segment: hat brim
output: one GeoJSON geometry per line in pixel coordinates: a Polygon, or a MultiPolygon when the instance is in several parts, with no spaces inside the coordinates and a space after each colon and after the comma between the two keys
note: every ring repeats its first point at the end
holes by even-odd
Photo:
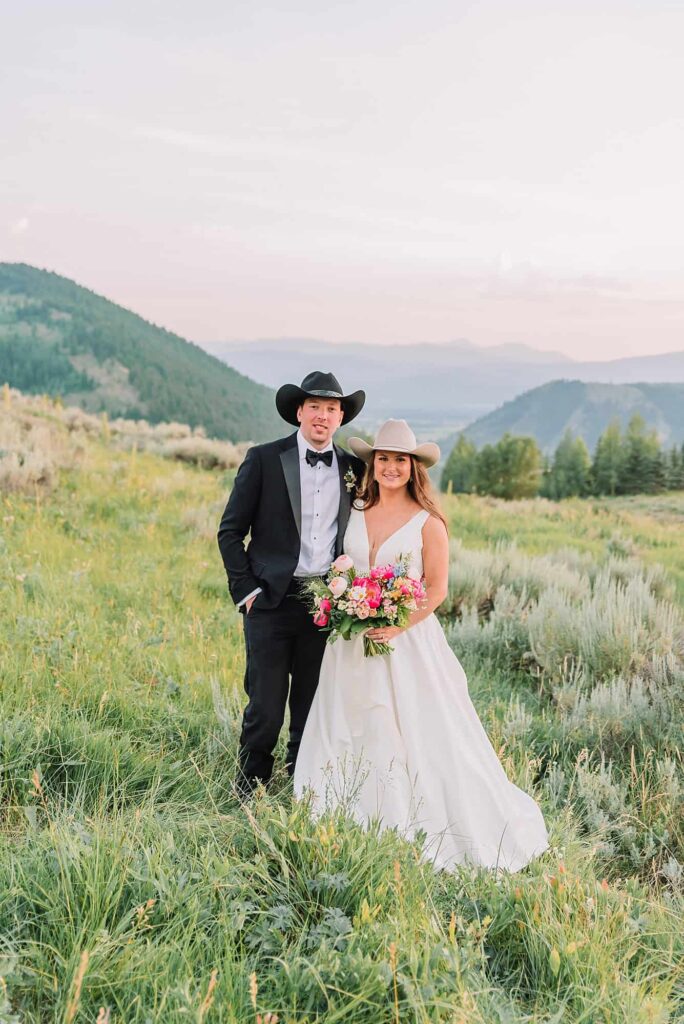
{"type": "Polygon", "coordinates": [[[312,394],[293,384],[285,384],[278,389],[275,399],[277,411],[284,420],[294,426],[298,426],[297,410],[306,398],[323,398],[327,397],[339,399],[344,412],[343,423],[345,425],[353,420],[360,412],[364,405],[366,396],[364,391],[360,390],[345,396],[341,396],[334,394],[312,394]]]}
{"type": "Polygon", "coordinates": [[[364,462],[368,462],[373,452],[378,451],[386,451],[399,452],[413,456],[428,468],[434,465],[439,461],[441,454],[439,446],[432,442],[426,442],[418,446],[413,450],[398,446],[386,445],[372,446],[359,437],[350,437],[347,442],[354,454],[364,462]]]}

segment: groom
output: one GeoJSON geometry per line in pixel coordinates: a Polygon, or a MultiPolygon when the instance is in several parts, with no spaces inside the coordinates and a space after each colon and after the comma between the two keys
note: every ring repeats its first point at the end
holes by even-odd
{"type": "Polygon", "coordinates": [[[274,749],[283,723],[289,690],[290,728],[286,767],[292,775],[306,719],[316,690],[327,635],[316,627],[299,590],[308,577],[324,575],[341,548],[356,484],[361,482],[364,464],[332,442],[333,435],[342,422],[348,423],[361,411],[366,397],[362,390],[346,396],[333,374],[314,371],[306,376],[299,387],[287,383],[276,393],[276,407],[284,420],[300,429],[283,439],[250,448],[238,472],[218,530],[218,540],[232,599],[243,614],[246,655],[245,689],[249,699],[243,715],[236,786],[241,797],[247,799],[258,782],[266,783],[272,774],[274,749]],[[250,540],[246,549],[243,541],[249,532],[250,540]]]}

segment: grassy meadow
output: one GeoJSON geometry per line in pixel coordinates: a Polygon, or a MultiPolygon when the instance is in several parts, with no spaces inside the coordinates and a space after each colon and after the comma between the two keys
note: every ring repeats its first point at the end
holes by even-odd
{"type": "Polygon", "coordinates": [[[682,720],[684,692],[684,495],[612,501],[520,502],[444,497],[453,537],[450,591],[442,616],[449,639],[468,672],[473,700],[510,777],[540,800],[551,832],[551,851],[513,877],[467,868],[439,875],[420,859],[419,846],[348,822],[342,813],[313,822],[282,776],[245,811],[230,792],[243,696],[241,621],[230,602],[214,534],[241,451],[214,450],[200,438],[114,425],[5,390],[0,409],[0,1023],[17,1022],[249,1022],[253,1024],[448,1022],[455,1024],[657,1024],[684,1019],[684,788],[682,720]]]}

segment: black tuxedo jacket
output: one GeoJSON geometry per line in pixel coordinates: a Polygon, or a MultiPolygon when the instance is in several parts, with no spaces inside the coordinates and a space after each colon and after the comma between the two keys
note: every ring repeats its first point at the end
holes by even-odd
{"type": "MultiPolygon", "coordinates": [[[[250,448],[238,472],[218,530],[218,544],[227,574],[231,597],[236,604],[258,587],[263,588],[257,599],[258,608],[265,609],[275,608],[280,604],[293,577],[300,556],[301,504],[299,456],[296,432],[289,437],[250,448]],[[249,532],[252,536],[246,549],[243,541],[249,532]]],[[[341,552],[343,539],[349,517],[353,492],[348,491],[344,477],[351,467],[360,486],[365,465],[358,459],[334,444],[340,477],[340,497],[335,556],[341,552]]]]}

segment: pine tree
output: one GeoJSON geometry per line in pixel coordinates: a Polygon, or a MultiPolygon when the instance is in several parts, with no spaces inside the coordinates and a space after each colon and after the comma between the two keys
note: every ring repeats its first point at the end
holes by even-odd
{"type": "Polygon", "coordinates": [[[629,422],[625,436],[624,447],[625,456],[618,486],[619,492],[625,494],[650,493],[663,489],[664,483],[664,469],[662,463],[660,445],[655,430],[648,431],[645,421],[639,414],[635,414],[629,422]]]}
{"type": "Polygon", "coordinates": [[[547,454],[543,454],[542,467],[539,492],[542,497],[549,498],[554,498],[552,471],[552,460],[547,454]]]}
{"type": "Polygon", "coordinates": [[[505,481],[505,489],[503,497],[512,499],[532,497],[538,495],[541,480],[542,464],[542,455],[534,437],[516,437],[506,434],[499,443],[501,448],[502,468],[505,481]]]}
{"type": "Polygon", "coordinates": [[[444,468],[441,479],[441,491],[450,490],[456,493],[471,493],[475,487],[477,452],[475,445],[461,433],[451,451],[444,468]]]}
{"type": "Polygon", "coordinates": [[[475,469],[475,490],[480,494],[499,495],[502,487],[501,464],[497,447],[487,443],[477,455],[475,469]]]}
{"type": "Polygon", "coordinates": [[[613,495],[617,493],[622,476],[625,457],[625,449],[619,420],[613,420],[601,435],[598,440],[591,469],[592,492],[601,495],[613,495]]]}
{"type": "Polygon", "coordinates": [[[556,500],[572,496],[583,496],[588,493],[591,467],[591,459],[584,440],[580,437],[575,438],[569,429],[557,447],[546,483],[546,492],[548,496],[556,500]]]}
{"type": "Polygon", "coordinates": [[[676,446],[673,446],[666,455],[664,460],[665,464],[665,486],[667,490],[679,490],[684,488],[684,445],[681,452],[676,446]]]}
{"type": "Polygon", "coordinates": [[[542,453],[533,437],[517,437],[506,433],[495,446],[486,445],[477,456],[476,486],[479,493],[485,493],[507,499],[533,497],[539,493],[542,471],[542,453]]]}
{"type": "Polygon", "coordinates": [[[648,493],[659,493],[667,489],[667,474],[666,457],[659,443],[653,454],[649,471],[648,480],[648,493]]]}

